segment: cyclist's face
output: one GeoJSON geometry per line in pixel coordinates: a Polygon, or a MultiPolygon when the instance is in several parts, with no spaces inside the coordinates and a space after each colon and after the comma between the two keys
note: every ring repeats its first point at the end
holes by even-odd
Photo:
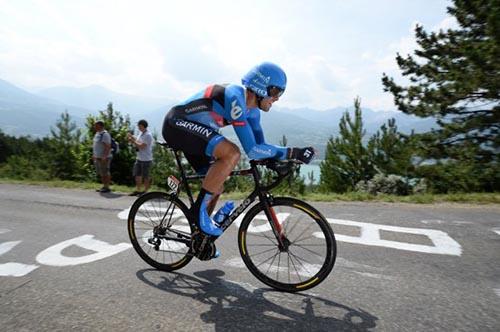
{"type": "Polygon", "coordinates": [[[263,99],[260,105],[262,110],[266,112],[268,112],[271,108],[273,103],[279,100],[279,97],[269,97],[263,99]]]}

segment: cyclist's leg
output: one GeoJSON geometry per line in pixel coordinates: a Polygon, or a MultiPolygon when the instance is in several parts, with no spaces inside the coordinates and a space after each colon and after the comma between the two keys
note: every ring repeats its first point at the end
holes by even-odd
{"type": "Polygon", "coordinates": [[[225,180],[237,164],[240,157],[240,153],[237,146],[223,138],[221,139],[215,138],[210,143],[216,141],[212,150],[209,143],[206,154],[210,155],[216,159],[209,169],[202,184],[202,188],[195,205],[199,212],[200,226],[207,234],[218,236],[222,234],[222,230],[210,219],[210,215],[216,204],[225,180]]]}
{"type": "Polygon", "coordinates": [[[209,204],[214,194],[220,194],[220,190],[225,180],[237,163],[239,159],[239,150],[236,145],[228,141],[222,136],[212,129],[203,125],[185,120],[179,119],[166,119],[164,124],[163,135],[168,144],[175,149],[182,150],[190,163],[197,172],[204,171],[214,157],[216,160],[210,167],[203,183],[202,188],[193,207],[196,216],[198,214],[200,227],[204,232],[211,235],[218,236],[222,233],[221,229],[213,223],[208,212],[210,209],[209,204]]]}
{"type": "Polygon", "coordinates": [[[220,194],[224,182],[238,163],[240,156],[239,148],[233,143],[223,138],[216,146],[213,150],[213,156],[216,160],[210,167],[201,186],[211,192],[220,194]]]}
{"type": "Polygon", "coordinates": [[[240,158],[240,152],[238,147],[230,141],[224,139],[224,140],[219,143],[213,152],[213,156],[216,160],[211,166],[203,182],[202,186],[211,191],[212,188],[214,194],[207,207],[209,215],[211,215],[224,188],[224,182],[236,166],[240,158]]]}

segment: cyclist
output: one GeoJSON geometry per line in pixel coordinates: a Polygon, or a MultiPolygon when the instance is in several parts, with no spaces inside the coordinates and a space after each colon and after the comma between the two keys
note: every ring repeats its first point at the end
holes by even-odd
{"type": "Polygon", "coordinates": [[[165,117],[162,133],[165,140],[173,149],[182,151],[193,168],[199,173],[206,174],[200,192],[194,205],[194,212],[198,217],[201,230],[207,234],[217,236],[222,235],[222,230],[211,220],[210,216],[223,189],[223,183],[240,160],[240,150],[236,145],[218,133],[218,129],[224,126],[232,125],[244,150],[250,159],[258,159],[275,158],[280,160],[293,159],[306,163],[310,162],[316,153],[312,147],[300,148],[290,148],[267,144],[264,139],[263,131],[260,125],[260,110],[268,112],[274,103],[279,100],[286,88],[287,78],[285,73],[278,65],[265,61],[251,69],[242,79],[243,87],[238,85],[212,85],[171,109],[165,117]]]}

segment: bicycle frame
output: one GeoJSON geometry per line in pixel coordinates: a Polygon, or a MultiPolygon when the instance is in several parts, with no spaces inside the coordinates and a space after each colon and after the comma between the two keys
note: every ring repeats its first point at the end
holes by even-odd
{"type": "MultiPolygon", "coordinates": [[[[258,198],[263,205],[266,216],[268,220],[273,221],[271,224],[274,233],[281,246],[284,246],[284,240],[282,228],[273,210],[269,204],[269,200],[273,198],[268,192],[280,184],[282,180],[290,174],[291,170],[290,168],[283,174],[278,173],[278,177],[270,184],[264,186],[260,184],[261,176],[257,167],[259,165],[265,165],[270,161],[262,160],[251,160],[250,163],[251,167],[249,169],[232,171],[229,176],[247,176],[252,175],[254,180],[255,188],[240,205],[234,209],[232,213],[223,221],[221,228],[225,230],[258,198]]],[[[177,151],[173,151],[179,169],[181,174],[181,181],[180,186],[184,185],[187,194],[190,202],[190,210],[194,204],[194,200],[189,185],[189,181],[204,179],[205,175],[186,175],[181,162],[181,157],[177,151]]],[[[163,146],[171,149],[166,143],[159,143],[163,146]]]]}

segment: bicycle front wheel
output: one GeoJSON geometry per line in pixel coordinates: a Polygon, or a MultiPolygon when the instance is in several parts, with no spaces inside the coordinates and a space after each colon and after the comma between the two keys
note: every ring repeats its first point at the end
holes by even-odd
{"type": "Polygon", "coordinates": [[[291,198],[274,198],[270,204],[271,215],[280,225],[285,245],[280,245],[272,229],[273,220],[268,220],[262,204],[258,204],[251,209],[244,218],[240,226],[238,239],[240,252],[244,262],[252,274],[265,284],[279,290],[290,292],[295,292],[309,289],[321,283],[330,273],[335,263],[336,253],[336,244],[334,234],[326,219],[314,208],[305,202],[291,198]]]}
{"type": "Polygon", "coordinates": [[[130,210],[128,220],[128,230],[130,239],[134,248],[141,258],[150,265],[160,270],[169,271],[180,269],[191,261],[192,257],[189,253],[191,244],[191,235],[194,230],[187,217],[188,209],[177,197],[161,192],[153,192],[143,195],[135,201],[130,210]]]}

